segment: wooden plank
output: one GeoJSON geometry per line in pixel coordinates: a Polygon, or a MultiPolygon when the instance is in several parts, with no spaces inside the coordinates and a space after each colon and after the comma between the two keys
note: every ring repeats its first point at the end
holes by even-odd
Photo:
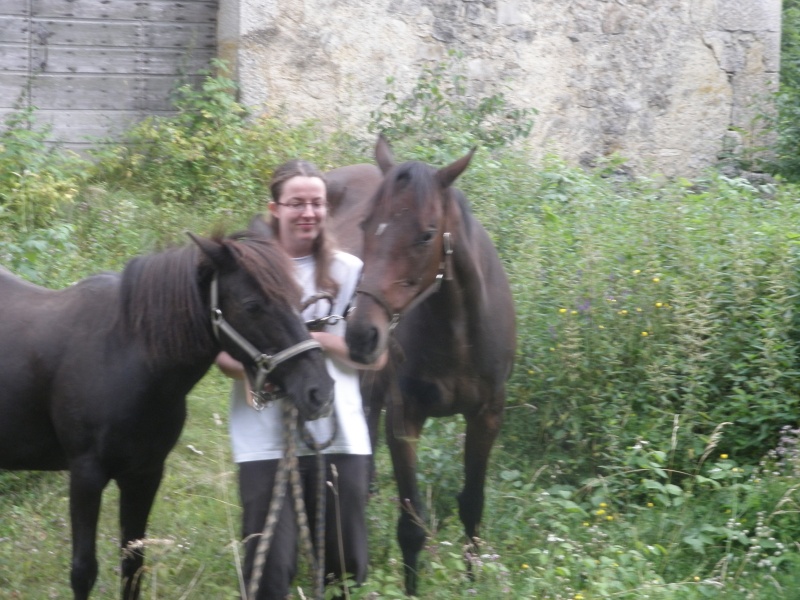
{"type": "Polygon", "coordinates": [[[27,44],[30,37],[28,30],[28,20],[23,18],[8,16],[0,16],[0,39],[5,44],[14,43],[23,44],[27,44]]]}
{"type": "Polygon", "coordinates": [[[0,56],[3,60],[0,60],[0,71],[23,72],[28,72],[28,67],[29,51],[26,45],[19,45],[0,43],[0,56]]]}
{"type": "MultiPolygon", "coordinates": [[[[31,90],[31,103],[42,110],[59,109],[64,110],[87,109],[157,111],[172,109],[169,96],[179,81],[174,76],[132,75],[87,76],[78,74],[70,75],[57,75],[43,74],[33,79],[31,90]]],[[[193,76],[188,79],[196,82],[200,76],[193,76]]]]}
{"type": "Polygon", "coordinates": [[[22,74],[15,74],[0,72],[0,107],[5,108],[12,108],[19,102],[22,95],[25,91],[28,79],[26,75],[22,74]]]}
{"type": "MultiPolygon", "coordinates": [[[[211,59],[215,56],[214,52],[208,49],[183,50],[179,49],[119,48],[52,47],[48,47],[44,72],[51,74],[66,74],[70,73],[87,74],[134,74],[179,75],[186,73],[195,73],[208,68],[211,59]]],[[[45,53],[39,49],[35,56],[35,65],[45,53]]]]}
{"type": "MultiPolygon", "coordinates": [[[[140,20],[156,22],[216,23],[217,0],[182,0],[178,2],[171,0],[151,0],[147,1],[117,0],[32,0],[32,16],[39,18],[104,19],[123,20],[140,20]]],[[[10,1],[0,0],[0,6],[10,1]]],[[[22,0],[9,0],[23,4],[22,0]]],[[[0,14],[6,14],[1,10],[0,14]]]]}
{"type": "Polygon", "coordinates": [[[216,29],[214,24],[188,24],[90,21],[66,20],[61,21],[49,20],[34,20],[34,31],[38,31],[35,36],[36,40],[47,40],[39,43],[51,45],[118,47],[179,48],[214,48],[216,44],[216,29]]]}
{"type": "MultiPolygon", "coordinates": [[[[121,139],[125,132],[148,116],[167,116],[175,114],[174,111],[160,111],[152,113],[143,113],[139,111],[95,111],[91,110],[59,111],[38,110],[34,115],[34,123],[37,128],[49,128],[46,138],[46,142],[63,144],[67,147],[90,148],[102,143],[121,139]]],[[[0,127],[13,111],[8,109],[0,109],[0,127]]]]}
{"type": "Polygon", "coordinates": [[[26,0],[0,0],[0,15],[9,16],[15,15],[24,16],[28,16],[28,6],[26,0]]]}

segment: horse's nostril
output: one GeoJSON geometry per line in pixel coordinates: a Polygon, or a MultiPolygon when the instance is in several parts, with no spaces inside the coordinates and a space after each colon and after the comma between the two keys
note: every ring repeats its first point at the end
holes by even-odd
{"type": "Polygon", "coordinates": [[[367,354],[371,354],[376,350],[378,343],[379,337],[379,333],[377,327],[370,327],[366,333],[365,338],[365,346],[367,354]]]}

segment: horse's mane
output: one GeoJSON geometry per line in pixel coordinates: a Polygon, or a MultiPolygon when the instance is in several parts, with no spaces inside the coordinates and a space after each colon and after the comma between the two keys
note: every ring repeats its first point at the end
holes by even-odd
{"type": "Polygon", "coordinates": [[[226,239],[215,238],[230,249],[232,255],[236,258],[238,265],[252,276],[260,286],[265,296],[289,306],[299,308],[302,296],[302,292],[293,275],[294,266],[290,258],[275,239],[256,234],[251,230],[232,235],[226,239]]]}
{"type": "MultiPolygon", "coordinates": [[[[139,337],[144,343],[146,351],[151,360],[167,358],[188,362],[213,352],[215,345],[211,326],[208,300],[201,292],[201,280],[210,281],[213,271],[209,260],[194,244],[158,253],[137,257],[129,261],[122,273],[120,307],[120,316],[126,335],[139,337]]],[[[295,283],[290,260],[274,241],[256,237],[246,233],[239,233],[226,238],[216,235],[213,239],[227,248],[239,267],[249,273],[258,283],[266,296],[293,307],[299,306],[300,292],[295,283]]]]}

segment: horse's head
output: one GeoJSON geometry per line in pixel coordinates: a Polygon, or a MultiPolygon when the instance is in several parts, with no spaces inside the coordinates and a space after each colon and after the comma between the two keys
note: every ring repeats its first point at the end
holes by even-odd
{"type": "Polygon", "coordinates": [[[384,137],[380,136],[376,145],[376,160],[385,176],[372,201],[371,210],[362,224],[364,236],[364,268],[356,308],[349,319],[346,338],[353,360],[365,363],[373,362],[385,350],[389,333],[404,311],[408,310],[437,286],[442,277],[446,277],[454,241],[452,229],[455,209],[451,185],[470,163],[474,149],[450,165],[437,170],[421,162],[411,162],[395,165],[390,148],[384,137]]]}
{"type": "Polygon", "coordinates": [[[328,374],[321,349],[311,338],[299,313],[300,291],[295,282],[290,261],[274,241],[249,235],[222,239],[192,238],[202,251],[210,271],[209,295],[212,321],[220,347],[244,365],[251,389],[258,393],[268,381],[283,390],[297,406],[301,415],[307,419],[316,418],[328,408],[333,398],[333,382],[328,374]]]}

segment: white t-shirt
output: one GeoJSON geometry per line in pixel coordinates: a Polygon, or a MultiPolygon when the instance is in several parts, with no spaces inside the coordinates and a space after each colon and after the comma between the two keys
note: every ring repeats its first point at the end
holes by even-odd
{"type": "MultiPolygon", "coordinates": [[[[334,441],[322,452],[329,454],[371,455],[371,446],[360,392],[358,371],[326,356],[327,369],[334,382],[335,398],[332,416],[308,422],[306,426],[319,443],[329,440],[332,430],[332,419],[336,418],[338,427],[334,441]]],[[[278,402],[272,402],[259,412],[247,405],[245,388],[243,380],[234,380],[231,394],[230,431],[235,462],[278,459],[283,456],[283,429],[281,408],[278,402]]],[[[334,254],[330,272],[333,279],[339,283],[339,291],[333,306],[333,314],[343,316],[354,295],[363,263],[358,257],[339,251],[334,254]]],[[[294,259],[296,277],[306,298],[317,293],[315,282],[315,259],[311,256],[294,259]]],[[[328,315],[329,306],[326,301],[321,301],[305,309],[303,317],[308,320],[328,315]]],[[[326,331],[344,336],[346,325],[343,320],[328,327],[326,331]]],[[[313,453],[299,438],[296,447],[299,455],[313,453]]]]}

